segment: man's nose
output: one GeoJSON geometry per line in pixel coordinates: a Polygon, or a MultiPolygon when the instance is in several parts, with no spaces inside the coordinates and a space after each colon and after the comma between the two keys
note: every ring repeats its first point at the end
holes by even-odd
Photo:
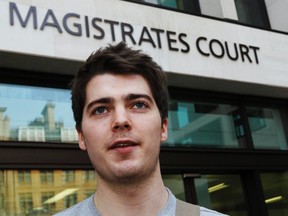
{"type": "Polygon", "coordinates": [[[119,108],[115,109],[113,121],[112,126],[112,130],[114,131],[131,130],[132,126],[129,116],[129,115],[128,111],[124,108],[119,108]]]}

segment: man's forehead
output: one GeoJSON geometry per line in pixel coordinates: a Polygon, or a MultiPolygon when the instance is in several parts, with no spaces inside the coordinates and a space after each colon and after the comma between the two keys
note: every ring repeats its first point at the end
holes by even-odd
{"type": "Polygon", "coordinates": [[[128,75],[100,74],[102,75],[97,75],[92,78],[87,84],[86,89],[86,99],[88,99],[92,96],[95,100],[95,97],[101,98],[103,97],[118,98],[127,98],[128,95],[147,95],[153,99],[154,99],[149,85],[145,79],[140,75],[134,74],[128,75]]]}

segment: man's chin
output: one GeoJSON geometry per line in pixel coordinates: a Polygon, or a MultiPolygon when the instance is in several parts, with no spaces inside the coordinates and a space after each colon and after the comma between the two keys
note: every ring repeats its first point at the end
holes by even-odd
{"type": "Polygon", "coordinates": [[[157,167],[159,167],[159,163],[158,158],[155,158],[155,161],[148,163],[143,163],[145,162],[137,159],[132,159],[119,161],[111,163],[110,164],[110,169],[103,169],[105,167],[101,167],[102,169],[98,170],[96,169],[98,175],[103,181],[112,186],[113,185],[117,186],[115,185],[130,186],[135,184],[137,185],[141,184],[146,181],[150,178],[154,176],[157,171],[157,167]]]}
{"type": "Polygon", "coordinates": [[[156,170],[150,170],[142,171],[145,169],[135,169],[137,168],[132,169],[131,167],[129,168],[126,167],[125,169],[119,169],[116,171],[114,170],[113,174],[111,173],[108,175],[101,175],[100,173],[98,174],[100,178],[104,180],[106,182],[113,185],[123,186],[127,186],[131,187],[133,185],[138,185],[142,183],[143,182],[147,181],[148,178],[154,175],[154,171],[156,170]]]}
{"type": "Polygon", "coordinates": [[[138,182],[143,180],[147,174],[148,173],[143,172],[143,169],[142,169],[131,167],[127,168],[126,166],[126,168],[118,170],[115,174],[114,180],[115,179],[117,184],[129,184],[138,183],[138,182]]]}

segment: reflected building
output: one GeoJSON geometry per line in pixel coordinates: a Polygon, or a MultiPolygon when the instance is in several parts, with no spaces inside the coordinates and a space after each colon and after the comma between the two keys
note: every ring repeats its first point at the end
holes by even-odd
{"type": "Polygon", "coordinates": [[[47,103],[43,109],[41,113],[43,115],[44,119],[44,126],[46,130],[51,131],[55,131],[56,127],[55,119],[54,117],[54,113],[55,105],[51,102],[47,102],[47,103]]]}
{"type": "Polygon", "coordinates": [[[65,208],[67,208],[88,197],[94,193],[96,186],[96,177],[94,171],[76,170],[7,170],[3,171],[0,171],[0,216],[33,216],[37,215],[46,216],[51,215],[65,208]]]}
{"type": "Polygon", "coordinates": [[[45,141],[45,132],[43,127],[39,126],[22,126],[20,127],[19,127],[17,131],[18,131],[18,141],[45,141]]]}
{"type": "Polygon", "coordinates": [[[61,121],[55,121],[55,115],[54,113],[55,109],[55,105],[51,102],[47,102],[42,111],[42,116],[36,118],[26,126],[19,126],[18,128],[10,130],[10,120],[8,116],[3,116],[4,111],[5,113],[6,108],[0,108],[0,138],[3,140],[9,140],[26,141],[49,142],[76,142],[78,137],[75,128],[71,127],[64,127],[64,123],[61,121]]]}
{"type": "Polygon", "coordinates": [[[7,108],[5,107],[0,107],[0,139],[3,140],[9,140],[10,134],[10,129],[9,131],[10,125],[10,118],[6,115],[4,115],[4,111],[5,112],[7,108]]]}
{"type": "Polygon", "coordinates": [[[73,127],[62,127],[60,130],[60,134],[61,142],[74,142],[78,140],[78,136],[75,128],[73,127]]]}

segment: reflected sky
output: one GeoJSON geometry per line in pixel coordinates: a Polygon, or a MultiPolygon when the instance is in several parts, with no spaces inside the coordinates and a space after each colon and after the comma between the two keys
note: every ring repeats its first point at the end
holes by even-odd
{"type": "Polygon", "coordinates": [[[47,102],[52,102],[55,106],[54,114],[55,118],[55,121],[59,121],[63,122],[66,127],[74,127],[75,124],[74,121],[71,108],[70,94],[70,90],[62,89],[57,89],[38,87],[25,86],[5,84],[0,84],[0,107],[7,107],[6,111],[4,112],[4,116],[8,116],[10,119],[10,128],[13,128],[21,126],[26,125],[33,120],[38,117],[42,117],[41,113],[47,102]]]}

